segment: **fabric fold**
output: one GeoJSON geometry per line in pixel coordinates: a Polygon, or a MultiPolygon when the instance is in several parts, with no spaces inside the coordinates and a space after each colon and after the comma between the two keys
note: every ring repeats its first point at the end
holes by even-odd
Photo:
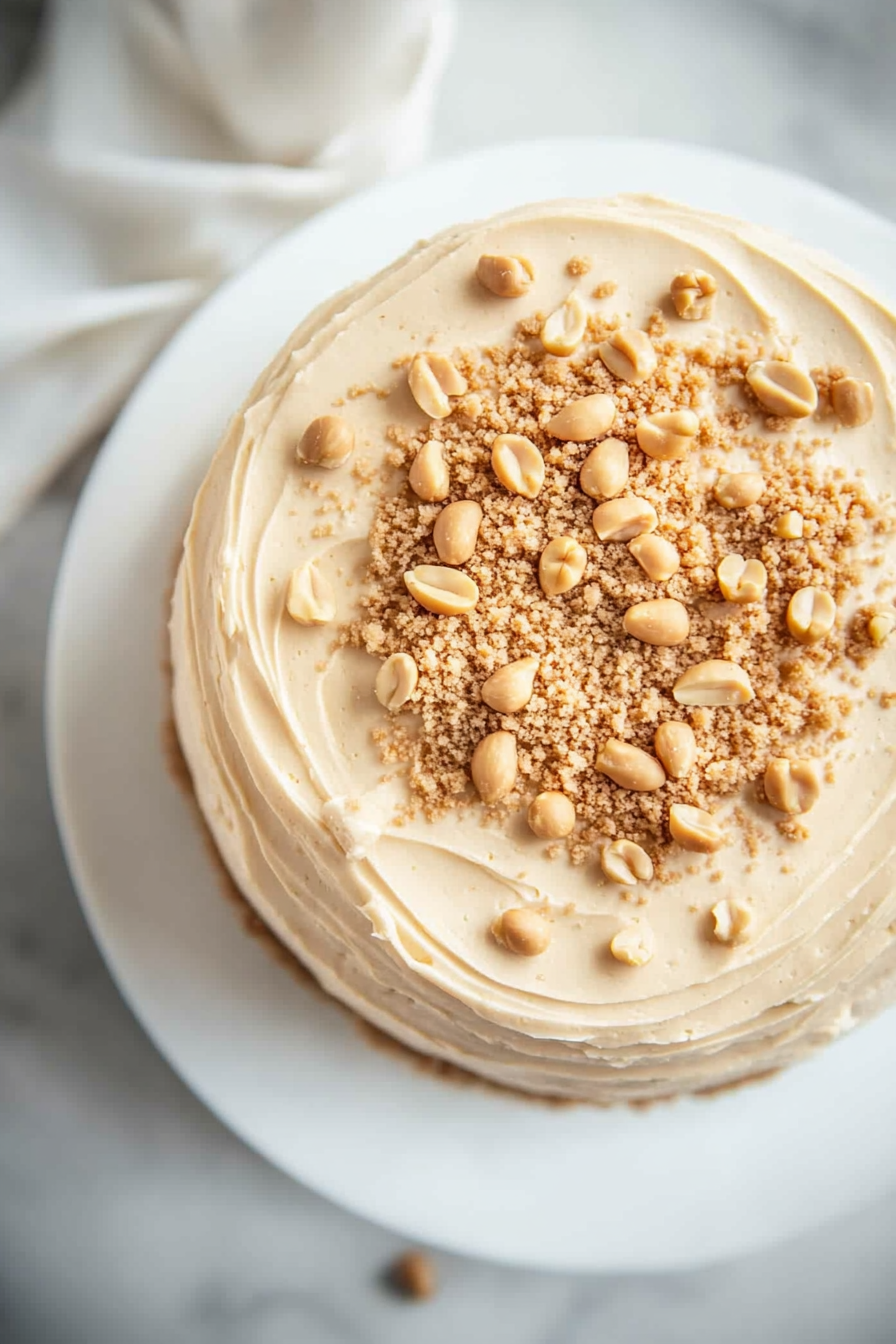
{"type": "Polygon", "coordinates": [[[134,0],[85,0],[53,9],[33,71],[0,122],[0,411],[6,432],[0,445],[0,529],[11,523],[68,455],[105,427],[146,365],[193,307],[221,281],[280,233],[364,184],[411,168],[426,152],[435,91],[451,44],[454,14],[449,0],[134,0]]]}

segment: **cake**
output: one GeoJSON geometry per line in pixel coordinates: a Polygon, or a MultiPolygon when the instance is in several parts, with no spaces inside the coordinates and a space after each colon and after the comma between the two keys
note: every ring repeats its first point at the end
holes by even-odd
{"type": "Polygon", "coordinates": [[[732,1085],[793,1063],[883,1007],[896,993],[893,704],[896,319],[838,264],[770,231],[652,198],[542,203],[446,231],[318,308],[294,332],[236,413],[195,500],[178,574],[170,624],[175,722],[201,810],[226,866],[254,911],[332,996],[392,1039],[490,1082],[540,1096],[597,1103],[641,1102],[732,1085]]]}

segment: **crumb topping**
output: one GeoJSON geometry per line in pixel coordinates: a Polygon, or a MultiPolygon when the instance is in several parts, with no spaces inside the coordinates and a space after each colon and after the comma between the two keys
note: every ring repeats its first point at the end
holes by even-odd
{"type": "MultiPolygon", "coordinates": [[[[370,532],[371,556],[361,617],[342,630],[340,639],[383,660],[401,652],[415,661],[420,679],[401,712],[375,732],[383,762],[404,765],[413,807],[432,819],[474,801],[469,762],[486,735],[506,731],[517,740],[515,788],[488,809],[501,817],[546,792],[561,792],[573,801],[580,826],[564,841],[574,862],[584,862],[603,841],[625,839],[644,845],[658,861],[669,844],[669,808],[675,804],[705,809],[748,785],[762,799],[762,778],[769,758],[789,755],[797,738],[802,757],[817,757],[843,736],[856,696],[854,671],[874,654],[867,607],[860,610],[855,596],[868,564],[877,563],[894,521],[885,503],[874,502],[859,475],[827,466],[820,451],[831,441],[770,414],[758,435],[746,372],[758,360],[782,355],[759,336],[738,334],[688,347],[669,336],[660,314],[648,325],[658,360],[652,375],[636,385],[615,379],[595,351],[620,325],[591,315],[588,334],[573,359],[554,358],[538,341],[545,315],[537,313],[519,322],[515,339],[476,355],[458,350],[451,356],[466,385],[451,414],[415,434],[393,425],[387,459],[391,471],[370,532]],[[624,543],[599,541],[591,522],[595,501],[580,488],[579,471],[593,444],[558,441],[544,427],[567,402],[599,392],[611,395],[617,407],[611,435],[627,445],[631,467],[626,492],[650,503],[659,518],[655,535],[676,547],[681,565],[666,582],[653,582],[624,543]],[[461,615],[435,615],[413,600],[404,573],[439,561],[431,534],[443,506],[473,500],[483,511],[475,550],[460,570],[479,587],[478,605],[461,615]],[[625,790],[595,768],[595,760],[610,738],[653,752],[655,730],[669,720],[690,724],[697,746],[692,770],[651,793],[625,790]],[[707,659],[725,659],[748,671],[755,698],[736,709],[676,703],[671,688],[688,667],[707,659]],[[522,435],[538,447],[545,464],[544,486],[533,499],[503,488],[493,470],[492,445],[497,435],[522,435]],[[684,409],[696,411],[701,423],[686,460],[656,460],[640,449],[636,428],[642,416],[684,409]],[[691,627],[684,643],[659,647],[627,636],[623,618],[632,605],[663,597],[686,606],[691,627]],[[788,634],[787,609],[793,593],[808,586],[829,592],[837,607],[836,623],[824,640],[800,646],[788,634]],[[480,688],[500,667],[525,657],[539,660],[532,693],[521,712],[503,713],[483,702],[480,688]],[[572,538],[586,554],[582,583],[553,597],[539,585],[539,556],[556,537],[572,538]],[[768,580],[762,602],[726,601],[715,568],[731,554],[762,562],[768,580]],[[424,503],[407,485],[407,472],[426,442],[439,442],[451,489],[440,503],[424,503]],[[766,483],[759,499],[741,508],[726,508],[714,490],[737,449],[766,483]],[[801,537],[779,536],[776,521],[794,511],[803,519],[801,537]]],[[[788,816],[778,826],[789,839],[805,834],[805,824],[788,816]]],[[[831,379],[814,370],[824,410],[831,379]]]]}

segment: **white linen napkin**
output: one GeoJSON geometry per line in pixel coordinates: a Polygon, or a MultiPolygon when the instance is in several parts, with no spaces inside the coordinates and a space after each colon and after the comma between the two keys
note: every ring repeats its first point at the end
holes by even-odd
{"type": "Polygon", "coordinates": [[[146,364],[191,309],[225,276],[281,231],[369,180],[409,168],[425,154],[434,97],[453,34],[452,0],[59,0],[50,18],[35,68],[0,120],[0,530],[11,522],[67,456],[107,424],[146,364]]]}

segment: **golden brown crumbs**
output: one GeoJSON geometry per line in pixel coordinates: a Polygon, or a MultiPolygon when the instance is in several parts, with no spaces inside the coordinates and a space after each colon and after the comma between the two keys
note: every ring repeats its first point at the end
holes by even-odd
{"type": "Polygon", "coordinates": [[[592,297],[599,300],[609,297],[615,294],[618,288],[617,283],[611,280],[606,280],[597,284],[592,291],[592,297]]]}
{"type": "Polygon", "coordinates": [[[333,535],[335,529],[333,523],[319,524],[312,528],[311,533],[311,538],[318,539],[328,537],[333,535]]]}
{"type": "Polygon", "coordinates": [[[591,258],[585,255],[577,255],[570,258],[566,265],[566,272],[571,277],[581,277],[588,274],[592,268],[592,263],[591,258]]]}
{"type": "MultiPolygon", "coordinates": [[[[661,883],[679,879],[663,869],[668,805],[680,801],[706,808],[761,778],[769,758],[799,740],[801,754],[821,755],[829,743],[844,739],[853,698],[829,691],[831,673],[854,677],[854,666],[873,651],[859,624],[844,620],[822,644],[796,647],[786,634],[785,612],[791,593],[807,585],[826,588],[845,611],[864,573],[854,553],[858,543],[893,530],[892,514],[871,499],[862,481],[826,467],[789,423],[774,426],[772,437],[752,433],[744,404],[744,374],[752,360],[776,353],[757,335],[738,335],[716,345],[686,348],[656,328],[657,371],[641,385],[618,383],[592,348],[620,323],[592,315],[588,337],[573,360],[547,356],[537,339],[542,314],[521,321],[514,341],[490,349],[480,361],[455,351],[477,413],[452,416],[415,433],[396,425],[388,429],[390,481],[380,500],[369,538],[371,551],[363,613],[339,637],[381,659],[401,650],[413,656],[421,676],[405,712],[374,733],[384,764],[405,766],[412,794],[406,817],[418,810],[431,819],[473,801],[468,762],[480,737],[499,728],[514,732],[518,748],[518,790],[487,812],[505,820],[540,790],[560,789],[574,800],[580,825],[565,844],[573,864],[591,860],[599,841],[623,835],[649,844],[661,883]],[[676,544],[682,568],[661,590],[689,607],[692,629],[685,644],[663,649],[624,638],[621,618],[630,604],[658,595],[625,545],[599,543],[590,524],[594,503],[579,488],[578,471],[589,446],[560,442],[545,434],[546,421],[571,399],[597,391],[610,393],[618,407],[612,433],[630,445],[630,491],[652,502],[660,518],[659,534],[676,544]],[[440,440],[453,484],[449,500],[475,499],[484,511],[478,546],[464,569],[479,585],[480,603],[466,616],[440,617],[426,612],[407,594],[402,573],[418,564],[438,562],[430,535],[441,505],[425,505],[408,489],[404,472],[427,437],[440,440]],[[671,718],[689,721],[698,740],[697,765],[688,777],[651,794],[621,790],[594,769],[595,754],[611,735],[650,750],[657,724],[671,718]],[[685,667],[710,656],[738,662],[749,671],[756,699],[737,710],[678,707],[670,689],[685,667]],[[685,462],[654,462],[637,447],[634,427],[645,412],[692,406],[702,414],[698,450],[685,462]],[[490,469],[491,442],[500,433],[524,434],[539,446],[547,467],[546,485],[534,501],[503,491],[490,469]],[[497,667],[530,654],[540,659],[534,694],[524,711],[502,716],[481,703],[479,688],[497,667]],[[551,536],[573,535],[588,552],[583,584],[561,597],[546,597],[537,581],[537,558],[551,536]],[[766,603],[740,606],[721,601],[714,568],[731,551],[762,560],[769,576],[766,603]],[[746,509],[727,511],[713,497],[715,478],[732,450],[746,451],[767,482],[761,499],[746,509]],[[793,509],[806,520],[803,539],[788,542],[773,535],[773,521],[793,509]]],[[[755,818],[739,807],[736,816],[746,853],[755,860],[765,832],[755,818]]],[[[806,834],[803,824],[789,819],[778,826],[789,840],[806,834]]]]}
{"type": "Polygon", "coordinates": [[[377,468],[371,459],[365,456],[356,459],[351,469],[351,476],[360,484],[370,484],[377,478],[377,468]]]}
{"type": "Polygon", "coordinates": [[[803,841],[809,838],[810,831],[807,825],[801,821],[795,818],[788,817],[776,823],[777,828],[781,834],[790,840],[797,841],[803,841]]]}

